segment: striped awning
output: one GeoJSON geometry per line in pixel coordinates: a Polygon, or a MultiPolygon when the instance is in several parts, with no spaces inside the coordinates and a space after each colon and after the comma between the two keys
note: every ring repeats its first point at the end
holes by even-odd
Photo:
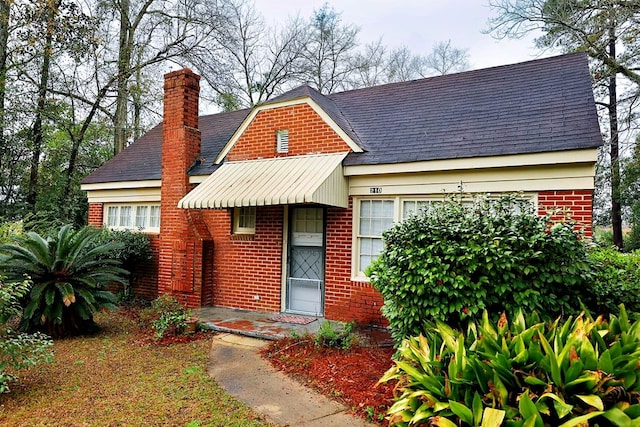
{"type": "Polygon", "coordinates": [[[188,209],[208,209],[309,203],[348,208],[348,184],[343,174],[342,161],[348,153],[337,153],[286,157],[225,163],[215,171],[187,195],[179,201],[178,207],[188,209]]]}

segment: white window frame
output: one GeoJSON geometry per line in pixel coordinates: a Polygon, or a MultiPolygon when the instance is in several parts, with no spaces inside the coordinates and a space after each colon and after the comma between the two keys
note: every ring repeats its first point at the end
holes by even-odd
{"type": "Polygon", "coordinates": [[[255,207],[242,207],[234,208],[233,217],[233,234],[255,234],[256,212],[257,208],[255,207]],[[249,224],[244,220],[249,219],[249,224]]]}
{"type": "MultiPolygon", "coordinates": [[[[431,195],[407,195],[369,196],[358,196],[353,198],[352,258],[352,281],[361,281],[368,282],[369,278],[364,273],[360,267],[360,238],[369,238],[372,236],[360,236],[360,215],[361,201],[366,200],[393,200],[394,204],[394,214],[393,225],[404,220],[404,202],[421,202],[434,203],[443,202],[445,195],[431,195]]],[[[534,212],[538,213],[538,204],[537,193],[524,193],[519,199],[526,200],[530,200],[534,208],[534,212]]],[[[490,198],[499,198],[505,194],[490,194],[490,198]]]]}
{"type": "Polygon", "coordinates": [[[135,232],[150,233],[160,233],[160,203],[139,203],[135,204],[127,203],[105,203],[103,207],[103,227],[115,230],[127,230],[135,232]],[[139,212],[145,211],[144,217],[140,217],[144,221],[145,226],[138,226],[139,222],[139,212]],[[157,226],[151,226],[152,212],[157,213],[153,218],[157,218],[157,226]],[[122,215],[128,211],[128,215],[122,215]],[[111,211],[112,215],[108,215],[111,211]]]}

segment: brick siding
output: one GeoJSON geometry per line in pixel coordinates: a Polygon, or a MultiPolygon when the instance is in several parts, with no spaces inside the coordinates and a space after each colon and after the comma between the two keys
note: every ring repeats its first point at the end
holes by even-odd
{"type": "Polygon", "coordinates": [[[282,244],[284,206],[279,206],[257,207],[255,235],[233,235],[231,232],[232,210],[211,210],[204,213],[215,244],[213,259],[213,304],[219,306],[269,312],[280,312],[282,244]]]}
{"type": "Polygon", "coordinates": [[[339,135],[307,104],[302,104],[260,111],[225,158],[229,161],[250,160],[262,158],[268,158],[322,153],[326,154],[351,151],[339,135]],[[288,129],[289,145],[287,153],[276,153],[276,131],[288,129]]]}
{"type": "Polygon", "coordinates": [[[593,190],[568,190],[566,191],[543,191],[538,194],[538,211],[539,215],[552,214],[552,219],[559,220],[566,218],[576,221],[575,231],[583,232],[586,238],[591,238],[593,231],[592,225],[593,217],[593,190]]]}
{"type": "Polygon", "coordinates": [[[88,210],[88,225],[98,227],[102,227],[104,222],[103,217],[104,208],[102,203],[90,203],[88,210]]]}

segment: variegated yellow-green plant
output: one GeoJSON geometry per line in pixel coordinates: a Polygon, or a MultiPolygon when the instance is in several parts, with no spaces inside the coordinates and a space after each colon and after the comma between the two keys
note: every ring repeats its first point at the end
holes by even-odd
{"type": "Polygon", "coordinates": [[[394,365],[379,382],[398,380],[396,401],[387,413],[391,425],[476,426],[490,427],[503,425],[516,427],[573,426],[640,426],[640,322],[630,323],[622,305],[619,317],[592,319],[588,314],[544,324],[534,313],[527,318],[520,312],[510,324],[504,314],[496,325],[492,325],[486,312],[480,322],[470,324],[466,332],[457,331],[440,322],[428,326],[424,335],[403,340],[394,365]]]}

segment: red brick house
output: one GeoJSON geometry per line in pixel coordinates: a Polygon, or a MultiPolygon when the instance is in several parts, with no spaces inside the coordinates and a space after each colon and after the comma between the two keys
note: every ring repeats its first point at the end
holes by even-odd
{"type": "Polygon", "coordinates": [[[199,76],[186,69],[165,75],[164,121],[82,181],[89,196],[89,224],[150,232],[156,257],[134,288],[135,293],[151,298],[160,293],[171,293],[190,306],[214,305],[250,310],[324,315],[328,319],[379,323],[381,299],[362,272],[382,248],[381,232],[425,203],[442,199],[444,193],[457,192],[461,185],[466,193],[502,193],[520,191],[542,212],[555,206],[566,209],[588,236],[591,230],[596,149],[602,143],[585,54],[571,54],[541,60],[326,95],[304,85],[252,109],[204,116],[198,116],[199,76]]]}

